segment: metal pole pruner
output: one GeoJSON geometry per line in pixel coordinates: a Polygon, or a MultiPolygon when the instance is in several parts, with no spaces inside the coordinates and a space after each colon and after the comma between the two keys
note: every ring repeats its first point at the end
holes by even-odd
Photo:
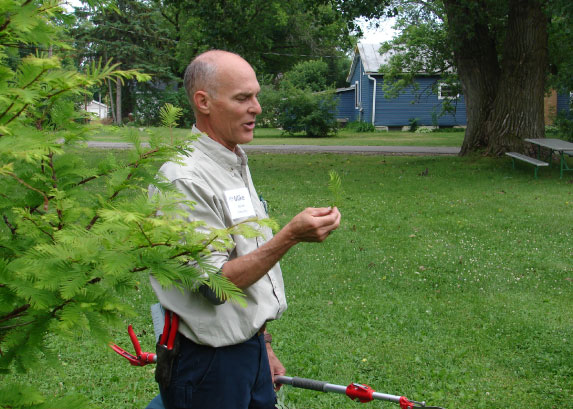
{"type": "Polygon", "coordinates": [[[426,402],[421,402],[410,400],[404,396],[399,396],[382,393],[374,391],[370,386],[356,383],[352,383],[347,386],[331,384],[326,382],[310,379],[295,377],[279,376],[275,376],[275,383],[290,385],[294,387],[325,392],[332,392],[347,395],[350,399],[364,403],[374,400],[383,400],[393,402],[399,404],[402,409],[444,409],[436,406],[426,406],[426,402]]]}

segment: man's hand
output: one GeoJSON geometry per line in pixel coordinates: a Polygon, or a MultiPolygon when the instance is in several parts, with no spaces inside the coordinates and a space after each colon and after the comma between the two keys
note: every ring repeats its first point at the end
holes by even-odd
{"type": "Polygon", "coordinates": [[[275,386],[275,391],[278,391],[283,384],[275,384],[275,376],[280,375],[286,375],[286,370],[274,353],[270,344],[271,343],[266,343],[266,347],[268,356],[270,369],[271,373],[272,381],[275,386]]]}
{"type": "Polygon", "coordinates": [[[308,208],[298,214],[281,230],[269,241],[254,251],[229,261],[222,266],[222,274],[241,289],[247,288],[257,281],[275,265],[289,249],[301,242],[323,242],[331,232],[339,226],[341,217],[340,213],[336,207],[329,208],[308,208]]]}
{"type": "Polygon", "coordinates": [[[332,208],[308,208],[298,214],[285,226],[285,230],[289,232],[292,239],[296,242],[321,242],[325,240],[331,232],[337,228],[340,223],[341,215],[336,207],[332,208]]]}

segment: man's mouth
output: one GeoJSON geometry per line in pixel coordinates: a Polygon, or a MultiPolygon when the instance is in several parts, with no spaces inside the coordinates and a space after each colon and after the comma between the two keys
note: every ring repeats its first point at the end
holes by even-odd
{"type": "Polygon", "coordinates": [[[255,121],[249,121],[251,122],[247,122],[243,124],[244,126],[250,130],[253,130],[255,126],[255,121]]]}

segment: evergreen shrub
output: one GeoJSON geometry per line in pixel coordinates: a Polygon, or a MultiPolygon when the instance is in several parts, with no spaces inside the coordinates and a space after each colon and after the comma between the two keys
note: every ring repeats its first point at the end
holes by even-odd
{"type": "MultiPolygon", "coordinates": [[[[0,3],[0,381],[0,408],[86,408],[92,406],[81,396],[57,396],[58,384],[48,398],[29,385],[13,383],[19,373],[30,371],[41,377],[44,365],[56,366],[61,363],[47,341],[57,337],[75,338],[80,332],[89,334],[103,349],[107,347],[110,326],[131,311],[121,297],[137,288],[136,272],[149,271],[162,285],[193,288],[204,282],[224,299],[242,303],[242,293],[202,260],[213,249],[224,250],[231,246],[231,233],[252,237],[259,234],[258,226],[244,223],[225,230],[197,230],[198,224],[186,222],[185,209],[193,205],[169,184],[155,176],[159,165],[167,160],[179,160],[190,152],[190,141],[161,136],[150,138],[148,147],[140,144],[140,131],[131,127],[128,139],[135,147],[126,162],[113,157],[90,165],[77,153],[85,141],[86,128],[78,123],[87,114],[74,111],[73,100],[108,81],[149,80],[148,76],[132,70],[123,71],[109,63],[92,63],[82,72],[63,67],[57,54],[68,45],[55,21],[62,17],[62,11],[53,0],[37,1],[6,0],[0,3]],[[147,187],[153,182],[163,193],[147,199],[147,187]],[[43,48],[49,43],[54,51],[52,55],[36,53],[33,48],[43,48]],[[29,46],[30,54],[14,53],[14,44],[29,46]]],[[[168,105],[161,115],[164,127],[174,128],[182,111],[168,105]]],[[[271,227],[273,222],[256,221],[271,227]]]]}

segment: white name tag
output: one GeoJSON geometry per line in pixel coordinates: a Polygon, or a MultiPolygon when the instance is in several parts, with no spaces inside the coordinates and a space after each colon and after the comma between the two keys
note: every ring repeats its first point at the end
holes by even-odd
{"type": "Polygon", "coordinates": [[[251,218],[256,216],[256,214],[251,201],[249,193],[247,188],[241,188],[237,189],[226,191],[224,193],[227,204],[231,214],[231,217],[233,221],[241,219],[251,218]]]}

